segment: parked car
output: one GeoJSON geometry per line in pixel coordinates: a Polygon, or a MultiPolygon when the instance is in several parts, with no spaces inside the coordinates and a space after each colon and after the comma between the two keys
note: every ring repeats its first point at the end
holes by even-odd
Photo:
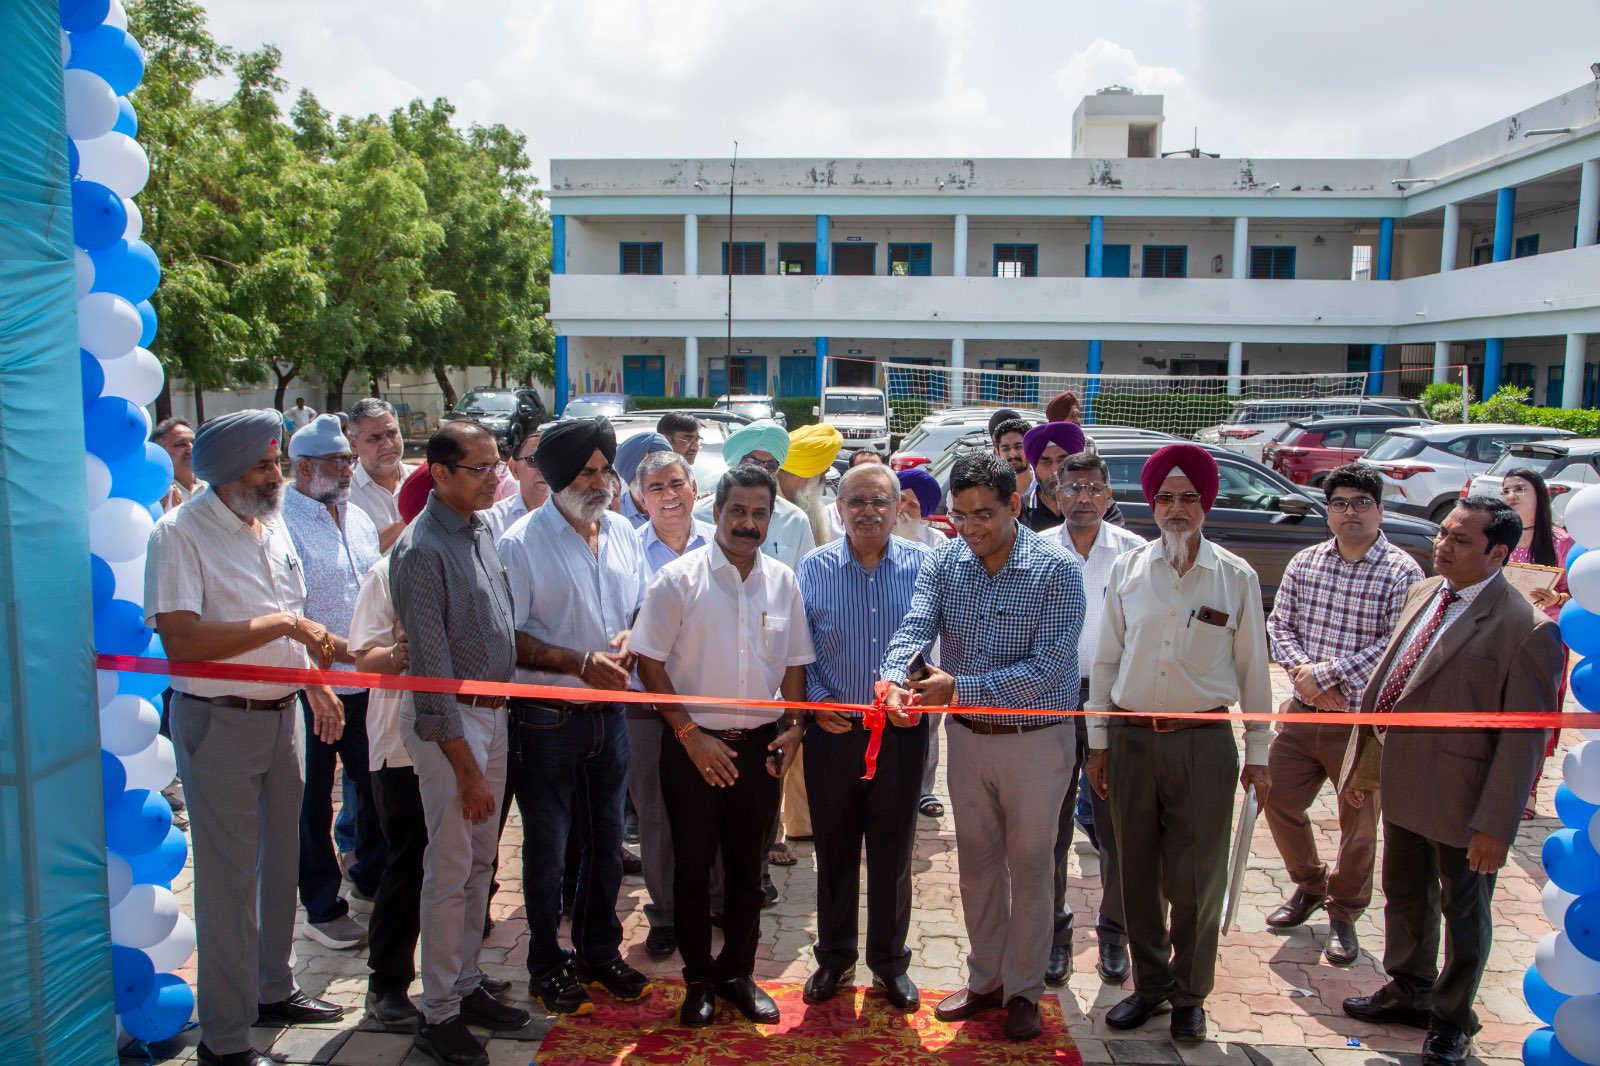
{"type": "Polygon", "coordinates": [[[843,449],[873,448],[887,456],[890,444],[889,421],[891,413],[881,389],[866,387],[828,387],[823,390],[820,406],[813,408],[813,412],[821,421],[837,428],[843,437],[843,449]]]}
{"type": "Polygon", "coordinates": [[[1516,468],[1529,468],[1543,477],[1551,496],[1553,519],[1564,526],[1564,512],[1573,492],[1587,485],[1600,483],[1600,440],[1586,439],[1554,440],[1514,444],[1508,447],[1488,470],[1473,477],[1464,486],[1462,495],[1482,494],[1498,498],[1505,474],[1516,468]]]}
{"type": "Polygon", "coordinates": [[[1468,479],[1488,469],[1510,445],[1576,437],[1571,431],[1537,426],[1497,424],[1443,424],[1389,430],[1358,462],[1373,467],[1383,480],[1386,507],[1438,523],[1449,513],[1468,479]]]}
{"type": "Polygon", "coordinates": [[[1370,416],[1341,417],[1291,422],[1275,439],[1264,446],[1261,461],[1296,484],[1315,487],[1320,485],[1329,471],[1358,459],[1389,430],[1419,425],[1435,425],[1435,421],[1407,416],[1370,416]]]}
{"type": "Polygon", "coordinates": [[[776,405],[773,396],[764,394],[742,394],[728,395],[724,394],[716,399],[713,409],[738,415],[748,422],[764,419],[772,420],[787,429],[787,415],[776,405]]]}
{"type": "Polygon", "coordinates": [[[1418,401],[1397,397],[1368,397],[1316,398],[1275,400],[1248,400],[1239,402],[1225,422],[1196,433],[1194,439],[1199,443],[1219,446],[1260,461],[1263,448],[1293,421],[1306,421],[1317,418],[1355,416],[1371,414],[1394,414],[1423,419],[1425,415],[1418,401]]]}
{"type": "MultiPolygon", "coordinates": [[[[996,407],[973,407],[947,410],[929,414],[902,439],[900,448],[889,457],[889,464],[895,472],[912,467],[931,463],[957,440],[975,431],[985,431],[996,407]]],[[[1019,410],[1018,415],[1031,425],[1037,425],[1045,421],[1042,411],[1019,410]]]]}
{"type": "MultiPolygon", "coordinates": [[[[1158,431],[1107,425],[1084,426],[1087,446],[1090,451],[1099,451],[1105,446],[1120,443],[1150,443],[1153,449],[1181,438],[1158,431]]],[[[993,445],[987,434],[986,426],[961,437],[926,467],[938,482],[942,491],[948,492],[950,472],[956,459],[973,451],[992,449],[993,445]]]]}
{"type": "MultiPolygon", "coordinates": [[[[693,472],[701,496],[711,493],[728,466],[722,456],[722,447],[728,435],[745,423],[716,416],[723,413],[701,410],[688,411],[700,419],[701,443],[693,465],[693,472]]],[[[619,446],[631,437],[642,434],[654,433],[662,411],[633,411],[611,419],[619,446]]]]}
{"type": "Polygon", "coordinates": [[[500,439],[504,438],[509,428],[511,418],[518,413],[533,413],[541,422],[549,419],[548,412],[539,394],[531,389],[486,388],[472,389],[460,397],[450,411],[443,416],[443,421],[471,421],[483,426],[500,439]]]}

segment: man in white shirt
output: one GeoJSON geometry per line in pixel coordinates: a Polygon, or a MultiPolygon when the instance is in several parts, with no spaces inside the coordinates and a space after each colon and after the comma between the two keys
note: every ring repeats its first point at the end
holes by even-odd
{"type": "Polygon", "coordinates": [[[508,434],[509,466],[511,475],[516,481],[519,490],[499,500],[484,513],[483,517],[491,536],[497,541],[521,517],[543,505],[550,496],[549,486],[533,458],[541,439],[540,425],[536,422],[514,420],[508,434]]]}
{"type": "MultiPolygon", "coordinates": [[[[722,456],[730,469],[743,465],[754,465],[776,477],[789,452],[790,438],[786,430],[769,420],[760,420],[741,427],[728,435],[723,445],[722,456]]],[[[798,567],[800,560],[817,545],[810,520],[802,509],[780,495],[773,508],[761,550],[770,557],[776,559],[792,570],[798,567]]],[[[694,516],[704,521],[713,520],[713,499],[708,495],[697,503],[694,516]]]]}
{"type": "Polygon", "coordinates": [[[173,464],[173,480],[168,492],[161,501],[164,511],[172,510],[206,487],[205,482],[194,476],[192,465],[192,451],[195,434],[192,424],[186,419],[175,417],[161,420],[152,431],[150,438],[167,452],[173,464]]]}
{"type": "MultiPolygon", "coordinates": [[[[676,739],[662,744],[661,781],[675,848],[674,913],[687,986],[679,1022],[695,1028],[714,1022],[718,997],[730,1001],[747,1019],[768,1025],[779,1020],[778,1008],[753,980],[762,897],[759,880],[761,854],[777,810],[782,775],[789,770],[804,730],[798,712],[664,703],[657,706],[676,739]],[[715,959],[711,954],[710,867],[720,847],[724,870],[723,950],[715,959]]],[[[723,475],[714,498],[716,533],[713,542],[665,566],[653,581],[629,640],[645,687],[650,692],[755,699],[805,700],[805,668],[815,657],[794,572],[760,551],[778,494],[774,477],[762,469],[738,465],[723,475]]]]}
{"type": "Polygon", "coordinates": [[[291,429],[291,433],[296,432],[308,425],[317,415],[316,411],[306,405],[303,397],[296,397],[295,404],[284,412],[284,417],[291,429]]]}
{"type": "Polygon", "coordinates": [[[415,465],[402,463],[404,444],[394,407],[387,401],[376,397],[366,397],[352,405],[348,414],[348,436],[359,461],[352,480],[350,500],[367,514],[378,529],[381,550],[388,552],[404,527],[395,499],[415,465]]]}

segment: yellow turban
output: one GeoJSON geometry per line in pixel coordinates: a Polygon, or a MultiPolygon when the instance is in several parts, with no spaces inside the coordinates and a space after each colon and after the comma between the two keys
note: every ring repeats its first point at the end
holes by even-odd
{"type": "Polygon", "coordinates": [[[811,478],[825,472],[839,454],[843,439],[839,430],[832,426],[824,424],[815,424],[797,429],[790,433],[789,453],[781,469],[801,478],[811,478]]]}

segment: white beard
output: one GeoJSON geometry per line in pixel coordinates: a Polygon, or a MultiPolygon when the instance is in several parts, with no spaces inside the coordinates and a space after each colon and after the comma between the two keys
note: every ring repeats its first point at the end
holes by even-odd
{"type": "Polygon", "coordinates": [[[1195,531],[1169,532],[1163,529],[1160,534],[1164,557],[1174,569],[1181,570],[1186,568],[1193,560],[1197,547],[1197,542],[1190,539],[1195,531]]]}
{"type": "Polygon", "coordinates": [[[341,506],[347,502],[349,494],[349,487],[340,485],[340,478],[336,475],[328,476],[319,472],[312,475],[304,494],[320,503],[341,506]]]}
{"type": "Polygon", "coordinates": [[[597,522],[612,503],[612,490],[608,487],[590,492],[585,492],[573,486],[569,487],[554,495],[554,501],[561,512],[566,516],[585,523],[597,522]]]}
{"type": "Polygon", "coordinates": [[[919,518],[911,518],[902,514],[897,521],[894,533],[908,540],[921,541],[925,522],[919,518]]]}
{"type": "Polygon", "coordinates": [[[810,523],[816,543],[820,545],[829,542],[833,536],[827,519],[826,508],[822,499],[822,478],[808,479],[796,492],[793,502],[802,509],[810,523]]]}
{"type": "Polygon", "coordinates": [[[244,517],[259,521],[274,520],[281,511],[282,497],[282,485],[261,486],[253,490],[249,490],[235,482],[213,487],[232,511],[244,517]]]}

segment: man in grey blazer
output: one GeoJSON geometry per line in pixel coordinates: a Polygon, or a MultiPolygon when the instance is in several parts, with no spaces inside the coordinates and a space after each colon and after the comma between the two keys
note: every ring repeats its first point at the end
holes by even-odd
{"type": "MultiPolygon", "coordinates": [[[[1362,797],[1352,779],[1362,744],[1380,741],[1385,845],[1382,868],[1386,932],[1384,965],[1390,980],[1374,994],[1344,1000],[1344,1012],[1357,1019],[1425,1028],[1424,1066],[1460,1066],[1479,1025],[1472,1005],[1491,949],[1491,902],[1497,874],[1520,827],[1522,809],[1542,762],[1547,732],[1535,729],[1437,729],[1364,727],[1353,738],[1342,780],[1351,803],[1362,797]],[[1438,968],[1441,912],[1445,923],[1445,966],[1438,968]]],[[[1434,539],[1436,577],[1413,584],[1396,630],[1363,695],[1362,713],[1416,712],[1459,713],[1555,711],[1564,659],[1557,627],[1506,582],[1500,570],[1521,535],[1521,522],[1508,506],[1487,496],[1463,498],[1434,539]]]]}

